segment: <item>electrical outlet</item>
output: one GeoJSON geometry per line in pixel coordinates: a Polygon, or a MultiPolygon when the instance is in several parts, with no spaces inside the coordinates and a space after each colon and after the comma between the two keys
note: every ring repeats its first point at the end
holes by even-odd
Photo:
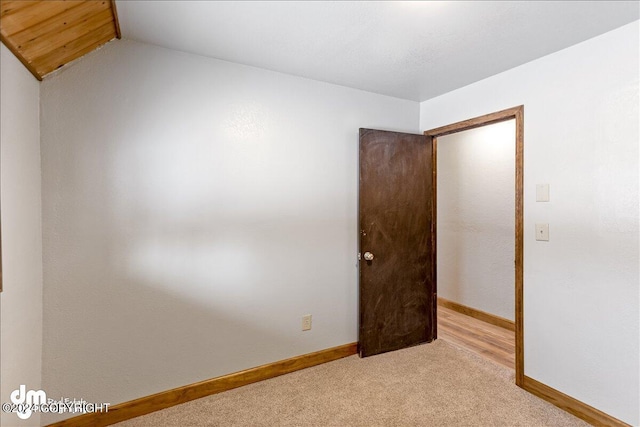
{"type": "Polygon", "coordinates": [[[312,326],[312,315],[308,314],[310,315],[304,315],[302,318],[302,331],[304,331],[311,330],[312,326]]]}

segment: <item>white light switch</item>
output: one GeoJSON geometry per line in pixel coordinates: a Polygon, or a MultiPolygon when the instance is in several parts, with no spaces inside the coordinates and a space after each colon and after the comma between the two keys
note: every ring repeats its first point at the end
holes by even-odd
{"type": "Polygon", "coordinates": [[[539,202],[549,202],[549,184],[537,184],[536,187],[536,201],[539,202]]]}
{"type": "Polygon", "coordinates": [[[535,224],[536,234],[536,240],[539,241],[549,241],[549,224],[535,224]]]}

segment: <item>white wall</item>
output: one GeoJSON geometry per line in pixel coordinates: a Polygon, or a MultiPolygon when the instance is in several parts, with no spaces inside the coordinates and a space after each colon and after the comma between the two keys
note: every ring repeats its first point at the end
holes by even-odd
{"type": "Polygon", "coordinates": [[[639,425],[639,295],[638,204],[639,25],[638,21],[588,41],[431,100],[421,103],[421,129],[429,129],[524,103],[525,139],[524,165],[525,203],[524,292],[525,374],[632,425],[639,425]],[[550,242],[535,242],[534,227],[535,222],[549,222],[550,242]],[[550,183],[551,202],[535,203],[535,185],[550,183]]]}
{"type": "MultiPolygon", "coordinates": [[[[23,383],[29,389],[39,390],[41,386],[42,326],[42,252],[40,142],[39,117],[39,83],[2,43],[0,47],[0,183],[2,235],[3,291],[0,295],[0,363],[1,402],[10,402],[9,394],[23,383]]],[[[36,412],[27,420],[20,420],[15,414],[2,412],[0,423],[4,426],[39,425],[40,417],[36,412]]]]}
{"type": "Polygon", "coordinates": [[[420,104],[128,41],[116,41],[42,83],[43,218],[45,289],[43,383],[48,393],[91,401],[116,403],[285,358],[357,341],[357,292],[356,245],[358,127],[417,132],[420,104]],[[313,314],[313,331],[301,333],[301,316],[313,314]]]}
{"type": "Polygon", "coordinates": [[[514,275],[515,217],[515,120],[503,122],[439,137],[437,143],[437,210],[438,296],[477,309],[514,321],[515,298],[514,275]]]}

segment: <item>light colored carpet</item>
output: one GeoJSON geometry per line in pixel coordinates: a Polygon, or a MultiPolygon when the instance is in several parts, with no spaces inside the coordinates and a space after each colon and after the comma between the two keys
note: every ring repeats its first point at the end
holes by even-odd
{"type": "Polygon", "coordinates": [[[362,359],[353,356],[190,402],[117,424],[121,427],[174,426],[555,426],[588,426],[584,422],[515,386],[513,371],[458,348],[442,340],[437,340],[433,343],[362,359]]]}

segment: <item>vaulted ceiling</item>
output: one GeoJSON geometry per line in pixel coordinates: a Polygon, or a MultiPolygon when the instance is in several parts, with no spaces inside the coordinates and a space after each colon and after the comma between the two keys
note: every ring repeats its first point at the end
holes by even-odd
{"type": "Polygon", "coordinates": [[[431,98],[560,50],[639,19],[640,1],[344,1],[275,1],[255,2],[233,1],[73,0],[19,1],[0,0],[2,41],[17,55],[36,77],[40,78],[118,36],[120,24],[124,38],[178,50],[397,97],[420,101],[431,98]]]}
{"type": "Polygon", "coordinates": [[[49,73],[104,44],[120,35],[115,6],[111,0],[50,0],[46,1],[0,0],[0,35],[3,42],[39,80],[49,73]]]}

